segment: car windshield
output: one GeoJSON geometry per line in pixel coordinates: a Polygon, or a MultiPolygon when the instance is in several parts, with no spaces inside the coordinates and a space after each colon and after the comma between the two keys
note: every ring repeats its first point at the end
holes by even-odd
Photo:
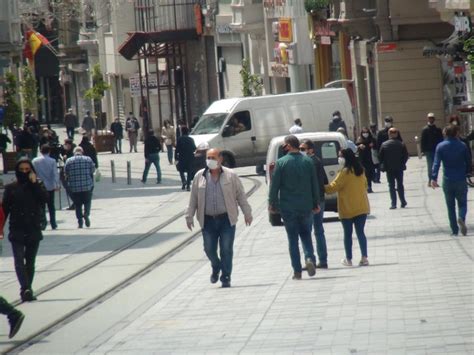
{"type": "Polygon", "coordinates": [[[226,113],[217,113],[213,114],[206,114],[201,117],[191,133],[192,135],[207,134],[213,134],[218,133],[227,115],[226,113]]]}

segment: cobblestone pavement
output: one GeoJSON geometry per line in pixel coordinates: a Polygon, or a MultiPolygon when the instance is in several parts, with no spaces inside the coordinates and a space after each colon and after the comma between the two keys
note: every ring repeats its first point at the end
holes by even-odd
{"type": "MultiPolygon", "coordinates": [[[[126,320],[98,346],[86,350],[94,354],[203,353],[244,353],[391,354],[465,354],[474,352],[473,311],[474,300],[473,237],[474,226],[472,220],[474,207],[472,188],[469,196],[468,233],[466,237],[451,237],[442,191],[428,188],[425,181],[426,169],[424,162],[412,157],[409,162],[405,182],[408,206],[404,209],[389,210],[388,188],[385,183],[374,186],[375,193],[370,195],[371,211],[366,228],[370,266],[346,268],[339,263],[343,255],[342,227],[339,222],[326,222],[325,226],[329,252],[329,270],[319,270],[314,278],[304,277],[302,281],[293,281],[284,228],[270,227],[267,217],[264,188],[251,200],[255,213],[255,222],[249,229],[239,223],[235,247],[232,289],[223,289],[209,283],[210,268],[202,252],[200,266],[134,319],[126,320]]],[[[354,262],[361,256],[354,236],[354,262]]]]}

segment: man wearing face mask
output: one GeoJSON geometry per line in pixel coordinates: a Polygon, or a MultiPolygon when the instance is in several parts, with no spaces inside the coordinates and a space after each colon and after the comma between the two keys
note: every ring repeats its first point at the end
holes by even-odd
{"type": "Polygon", "coordinates": [[[403,180],[404,170],[406,170],[406,163],[408,159],[408,152],[405,144],[398,139],[399,135],[397,128],[393,127],[388,130],[389,136],[389,140],[383,143],[380,149],[379,155],[379,159],[386,172],[387,179],[389,186],[391,205],[390,209],[396,209],[397,197],[397,192],[403,209],[406,207],[407,203],[405,198],[403,180]],[[395,187],[395,182],[396,184],[396,190],[395,187]]]}
{"type": "MultiPolygon", "coordinates": [[[[393,121],[394,121],[392,116],[386,116],[384,120],[385,122],[384,128],[377,133],[377,151],[380,151],[380,147],[381,148],[383,143],[387,141],[389,139],[389,135],[388,133],[389,129],[393,127],[393,121]]],[[[398,135],[396,138],[400,141],[403,141],[399,131],[397,129],[398,135]]]]}
{"type": "Polygon", "coordinates": [[[341,116],[341,114],[339,111],[335,111],[332,116],[332,119],[330,123],[329,124],[329,131],[331,132],[335,132],[339,129],[337,128],[343,128],[345,132],[346,131],[347,131],[346,125],[344,121],[341,116]]]}
{"type": "Polygon", "coordinates": [[[210,261],[212,268],[210,279],[211,283],[216,283],[220,278],[223,289],[231,286],[232,261],[233,257],[233,246],[239,205],[243,213],[246,225],[250,226],[252,222],[252,211],[247,199],[242,183],[236,173],[232,170],[222,166],[223,157],[218,149],[209,149],[206,156],[206,168],[199,171],[194,178],[188,207],[186,213],[186,224],[191,231],[194,226],[193,218],[195,214],[202,230],[205,253],[210,261]],[[218,244],[220,248],[220,259],[217,253],[218,244]]]}
{"type": "Polygon", "coordinates": [[[23,158],[18,161],[15,169],[16,181],[6,186],[3,198],[3,207],[6,218],[10,218],[10,225],[8,238],[12,245],[13,254],[16,274],[20,285],[20,295],[23,302],[30,302],[36,300],[32,288],[32,284],[35,271],[35,261],[40,242],[43,238],[42,231],[42,223],[44,215],[44,207],[48,199],[47,191],[37,178],[33,165],[29,159],[23,158]]]}
{"type": "Polygon", "coordinates": [[[427,116],[427,124],[423,129],[421,133],[421,149],[426,158],[427,164],[428,182],[428,186],[431,187],[431,180],[433,161],[436,147],[443,139],[442,132],[440,128],[436,127],[435,122],[435,117],[434,113],[429,112],[427,116]]]}

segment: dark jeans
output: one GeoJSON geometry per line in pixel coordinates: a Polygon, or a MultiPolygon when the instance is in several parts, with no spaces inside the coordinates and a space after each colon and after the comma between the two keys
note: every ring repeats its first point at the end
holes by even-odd
{"type": "Polygon", "coordinates": [[[316,260],[314,253],[311,236],[311,231],[313,220],[313,213],[311,210],[306,212],[294,211],[288,211],[282,210],[281,213],[286,229],[289,246],[289,251],[291,262],[294,272],[302,272],[302,267],[300,258],[299,239],[301,239],[305,256],[305,259],[311,259],[315,264],[316,260]]]}
{"type": "Polygon", "coordinates": [[[313,223],[314,231],[316,239],[316,247],[319,260],[322,264],[327,264],[327,248],[324,229],[323,224],[324,211],[325,207],[325,202],[321,201],[319,205],[321,210],[319,213],[313,215],[313,223]]]}
{"type": "Polygon", "coordinates": [[[92,191],[83,191],[81,192],[72,192],[72,197],[75,207],[76,217],[78,221],[79,224],[82,225],[83,219],[85,217],[89,217],[91,208],[92,191]],[[84,213],[83,210],[83,205],[84,207],[84,213]]]}
{"type": "Polygon", "coordinates": [[[35,262],[37,254],[39,247],[39,241],[30,241],[25,244],[17,243],[12,241],[12,248],[16,273],[22,292],[26,290],[31,288],[34,277],[35,269],[35,262]]]}
{"type": "Polygon", "coordinates": [[[230,278],[232,271],[233,247],[235,232],[235,225],[231,226],[227,215],[222,215],[224,216],[214,218],[214,217],[205,216],[205,222],[202,231],[203,236],[204,250],[210,261],[214,273],[222,270],[221,280],[230,278]],[[217,254],[218,244],[220,249],[220,260],[217,254]]]}
{"type": "Polygon", "coordinates": [[[374,164],[374,169],[373,182],[380,182],[381,173],[380,168],[380,164],[374,164]]]}
{"type": "Polygon", "coordinates": [[[193,178],[193,170],[191,167],[188,169],[181,169],[179,172],[181,180],[183,187],[185,184],[188,188],[189,187],[193,178]],[[185,175],[186,172],[186,177],[185,175]]]}
{"type": "Polygon", "coordinates": [[[372,188],[372,184],[374,173],[374,169],[373,165],[369,166],[364,166],[365,175],[367,180],[368,185],[368,189],[371,190],[372,188]]]}
{"type": "Polygon", "coordinates": [[[54,190],[52,191],[48,191],[48,196],[47,205],[50,218],[50,223],[53,228],[57,227],[56,219],[55,198],[55,192],[54,190]]]}
{"type": "Polygon", "coordinates": [[[173,162],[173,145],[166,145],[167,149],[167,155],[169,163],[172,164],[173,162]]]}
{"type": "Polygon", "coordinates": [[[428,181],[431,181],[432,169],[434,158],[434,152],[424,152],[426,159],[427,165],[427,169],[428,181]]]}
{"type": "Polygon", "coordinates": [[[115,138],[114,136],[114,152],[117,153],[122,153],[122,138],[115,138]]]}
{"type": "Polygon", "coordinates": [[[68,138],[73,140],[74,139],[75,129],[74,127],[66,127],[67,136],[68,138]]]}
{"type": "Polygon", "coordinates": [[[443,183],[442,185],[447,207],[450,226],[453,234],[458,234],[459,230],[456,217],[456,200],[457,202],[458,210],[458,214],[459,218],[465,222],[467,213],[467,197],[468,189],[466,180],[451,182],[446,179],[443,179],[443,183]]]}
{"type": "Polygon", "coordinates": [[[155,166],[157,175],[157,182],[161,182],[161,177],[162,179],[161,173],[160,162],[159,153],[153,153],[148,156],[148,158],[145,163],[145,166],[142,178],[142,182],[146,182],[149,170],[152,164],[155,166]]]}
{"type": "Polygon", "coordinates": [[[397,191],[401,203],[406,205],[405,193],[404,195],[403,175],[403,171],[396,172],[388,171],[386,173],[389,186],[390,195],[391,199],[391,205],[396,207],[397,201],[397,191]],[[395,187],[395,182],[396,184],[396,190],[395,187]]]}
{"type": "Polygon", "coordinates": [[[349,219],[341,219],[342,224],[344,232],[344,245],[345,249],[346,259],[352,260],[352,239],[353,225],[354,225],[360,248],[362,257],[367,257],[367,240],[364,231],[365,224],[367,217],[366,213],[349,219]]]}
{"type": "Polygon", "coordinates": [[[8,315],[14,312],[15,310],[15,308],[10,304],[2,297],[0,295],[0,314],[8,315]]]}

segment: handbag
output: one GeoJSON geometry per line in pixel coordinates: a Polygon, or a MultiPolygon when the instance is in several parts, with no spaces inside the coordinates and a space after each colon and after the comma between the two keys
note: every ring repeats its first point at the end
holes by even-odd
{"type": "Polygon", "coordinates": [[[96,169],[94,176],[95,176],[95,182],[100,182],[101,178],[101,173],[99,169],[96,169]]]}

